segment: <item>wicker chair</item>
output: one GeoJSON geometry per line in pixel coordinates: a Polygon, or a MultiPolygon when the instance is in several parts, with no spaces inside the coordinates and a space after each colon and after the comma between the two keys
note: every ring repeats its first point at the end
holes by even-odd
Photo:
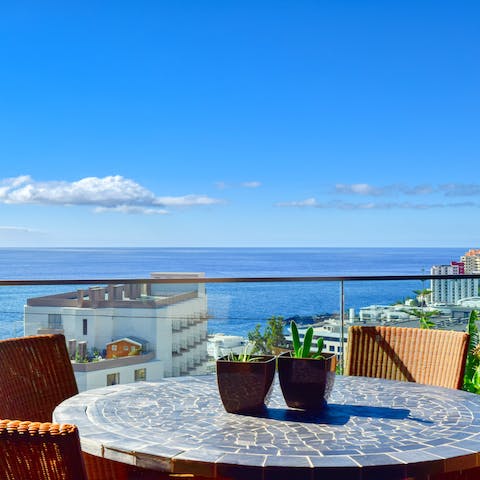
{"type": "Polygon", "coordinates": [[[27,418],[42,422],[51,422],[53,410],[62,401],[78,393],[78,390],[70,360],[68,355],[64,335],[42,335],[11,339],[0,341],[0,406],[0,418],[23,419],[27,418]]]}
{"type": "Polygon", "coordinates": [[[73,425],[61,425],[53,423],[46,423],[23,421],[0,420],[0,478],[7,480],[87,480],[85,468],[81,450],[79,437],[77,428],[73,425]]]}
{"type": "Polygon", "coordinates": [[[353,326],[349,328],[345,369],[345,374],[350,375],[372,377],[413,382],[458,389],[462,387],[469,338],[468,334],[462,332],[400,327],[372,326],[353,326]]]}
{"type": "MultiPolygon", "coordinates": [[[[0,340],[0,418],[21,419],[29,418],[39,422],[51,422],[53,411],[62,401],[78,393],[78,389],[66,346],[65,337],[60,334],[52,334],[0,340]]],[[[88,454],[83,454],[89,480],[122,480],[142,478],[148,473],[128,465],[88,454]]]]}

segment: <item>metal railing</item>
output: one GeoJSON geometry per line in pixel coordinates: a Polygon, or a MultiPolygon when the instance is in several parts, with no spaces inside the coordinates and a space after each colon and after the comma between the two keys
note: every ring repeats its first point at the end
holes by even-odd
{"type": "MultiPolygon", "coordinates": [[[[378,303],[390,306],[396,297],[404,297],[413,290],[423,290],[429,287],[432,280],[444,280],[452,282],[469,279],[480,281],[480,274],[451,275],[381,275],[274,277],[207,278],[203,277],[147,278],[117,278],[0,280],[0,337],[19,336],[25,333],[30,334],[48,327],[44,315],[61,313],[65,332],[75,329],[75,335],[93,341],[93,334],[88,325],[97,322],[96,329],[101,332],[98,322],[104,320],[109,326],[113,319],[123,326],[117,332],[126,332],[131,324],[133,333],[139,337],[148,335],[146,324],[154,318],[171,322],[171,345],[172,360],[162,360],[169,374],[189,374],[204,360],[203,344],[207,339],[207,335],[226,331],[227,335],[243,337],[258,323],[265,326],[268,317],[276,315],[286,318],[308,316],[334,317],[340,327],[339,338],[345,339],[351,315],[348,311],[354,310],[355,321],[360,321],[361,310],[378,303]],[[166,295],[166,299],[141,303],[143,297],[132,298],[130,304],[119,305],[130,298],[115,299],[113,303],[84,301],[90,291],[113,292],[113,285],[145,285],[142,295],[157,287],[156,291],[166,295]],[[84,295],[81,300],[69,295],[67,287],[77,287],[78,295],[84,295]],[[20,330],[25,316],[30,324],[30,329],[20,330]],[[151,314],[146,312],[157,308],[158,312],[151,314]],[[171,285],[171,299],[167,299],[171,285]],[[9,321],[16,325],[12,330],[9,321]],[[183,284],[185,288],[172,287],[183,284]],[[200,290],[205,286],[208,291],[200,290]]],[[[456,323],[446,321],[446,327],[460,328],[471,307],[451,306],[458,310],[456,323]]],[[[115,327],[109,332],[102,332],[100,341],[104,343],[109,335],[114,338],[115,327]]],[[[342,362],[344,342],[339,340],[338,354],[342,362]]],[[[130,288],[128,292],[138,289],[130,288]]]]}

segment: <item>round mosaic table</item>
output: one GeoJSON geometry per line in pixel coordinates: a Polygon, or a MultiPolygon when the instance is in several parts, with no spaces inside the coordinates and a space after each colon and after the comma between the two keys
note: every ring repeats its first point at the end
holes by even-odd
{"type": "Polygon", "coordinates": [[[83,451],[148,469],[174,473],[192,473],[207,477],[221,477],[250,480],[311,480],[331,478],[338,480],[402,479],[407,477],[426,478],[432,474],[470,469],[480,465],[480,396],[460,391],[418,384],[359,377],[337,377],[328,406],[320,415],[290,409],[285,405],[279,386],[275,384],[268,408],[259,416],[226,414],[220,401],[214,375],[170,378],[157,383],[142,382],[87,391],[65,401],[54,412],[55,422],[78,424],[83,451]]]}

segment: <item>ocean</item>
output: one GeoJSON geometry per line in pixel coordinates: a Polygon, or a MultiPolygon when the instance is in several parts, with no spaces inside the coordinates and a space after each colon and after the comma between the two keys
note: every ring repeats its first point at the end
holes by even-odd
{"type": "MultiPolygon", "coordinates": [[[[5,280],[26,279],[30,280],[116,278],[148,278],[151,272],[204,272],[207,277],[277,277],[375,275],[413,275],[428,274],[432,265],[447,264],[459,258],[468,248],[459,248],[55,248],[43,249],[21,248],[0,248],[0,279],[5,280]]],[[[340,286],[338,282],[297,282],[293,283],[241,283],[207,284],[209,312],[209,333],[244,334],[273,315],[280,315],[284,318],[334,313],[340,310],[340,286]]],[[[428,282],[410,281],[355,282],[345,282],[345,309],[358,308],[374,304],[388,304],[412,295],[412,291],[428,287],[428,282]]],[[[5,286],[0,289],[0,338],[23,335],[23,308],[27,298],[72,290],[73,286],[35,286],[21,287],[5,286]]]]}

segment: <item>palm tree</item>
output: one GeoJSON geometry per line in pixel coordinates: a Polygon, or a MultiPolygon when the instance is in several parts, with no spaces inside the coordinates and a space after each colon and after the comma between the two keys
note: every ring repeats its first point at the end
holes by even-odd
{"type": "Polygon", "coordinates": [[[435,316],[440,315],[441,312],[438,310],[429,310],[429,311],[417,309],[413,309],[409,310],[401,310],[403,312],[416,317],[419,319],[419,325],[421,329],[429,329],[435,326],[435,324],[431,318],[435,316]]]}
{"type": "Polygon", "coordinates": [[[422,289],[420,290],[414,290],[413,292],[417,297],[418,301],[419,299],[420,306],[424,307],[427,305],[426,301],[429,296],[432,292],[430,289],[422,289]]]}

